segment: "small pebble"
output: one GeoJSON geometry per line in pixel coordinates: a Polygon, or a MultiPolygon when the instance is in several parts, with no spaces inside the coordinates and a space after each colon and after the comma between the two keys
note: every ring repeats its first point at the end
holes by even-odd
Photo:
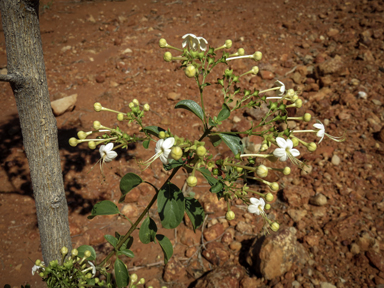
{"type": "Polygon", "coordinates": [[[367,93],[363,91],[359,91],[358,94],[358,98],[365,99],[367,98],[367,93]]]}
{"type": "Polygon", "coordinates": [[[334,154],[331,160],[332,164],[337,166],[338,165],[339,165],[341,160],[340,160],[339,156],[335,155],[334,154]]]}

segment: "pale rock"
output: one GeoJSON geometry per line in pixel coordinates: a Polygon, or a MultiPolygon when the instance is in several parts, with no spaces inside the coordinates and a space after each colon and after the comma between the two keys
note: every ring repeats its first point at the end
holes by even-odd
{"type": "MultiPolygon", "coordinates": [[[[240,280],[244,277],[245,271],[243,267],[239,265],[229,265],[218,267],[209,272],[204,274],[204,276],[200,277],[197,281],[194,287],[205,288],[230,288],[239,287],[240,280]]],[[[259,286],[249,286],[248,287],[256,288],[259,286]]],[[[181,287],[180,285],[177,287],[181,287]]]]}
{"type": "Polygon", "coordinates": [[[309,199],[309,203],[316,206],[323,206],[327,204],[327,199],[325,195],[324,197],[324,195],[320,193],[314,196],[309,199]]]}
{"type": "Polygon", "coordinates": [[[89,15],[86,20],[92,23],[96,23],[96,21],[93,16],[94,15],[89,15]]]}
{"type": "Polygon", "coordinates": [[[241,120],[242,119],[236,116],[234,116],[233,121],[235,123],[239,123],[241,120]]]}
{"type": "Polygon", "coordinates": [[[124,54],[132,53],[132,50],[129,48],[126,49],[121,53],[124,54]]]}
{"type": "Polygon", "coordinates": [[[237,232],[248,234],[252,234],[253,229],[252,225],[247,223],[243,221],[242,221],[238,222],[238,223],[235,228],[237,232]]]}
{"type": "Polygon", "coordinates": [[[110,81],[109,85],[111,88],[115,88],[119,86],[119,84],[118,83],[114,81],[110,81]]]}
{"type": "Polygon", "coordinates": [[[168,100],[172,100],[173,101],[178,100],[181,96],[181,94],[180,93],[170,92],[169,94],[168,92],[167,98],[168,100]]]}
{"type": "Polygon", "coordinates": [[[372,99],[372,101],[375,105],[380,106],[382,105],[382,102],[381,101],[376,99],[372,99]]]}
{"type": "Polygon", "coordinates": [[[332,164],[336,166],[340,164],[341,161],[339,156],[335,154],[336,155],[333,155],[331,160],[332,164]]]}
{"type": "Polygon", "coordinates": [[[131,219],[136,217],[140,214],[139,213],[138,209],[135,204],[125,204],[121,211],[122,215],[123,214],[129,218],[131,219]]]}
{"type": "Polygon", "coordinates": [[[59,116],[63,114],[68,111],[72,111],[76,103],[77,99],[77,94],[75,94],[56,100],[52,101],[51,104],[52,109],[55,116],[59,116]]]}
{"type": "Polygon", "coordinates": [[[311,165],[306,164],[305,166],[304,164],[301,170],[301,175],[304,176],[310,174],[312,172],[313,168],[311,165]]]}
{"type": "Polygon", "coordinates": [[[241,243],[237,241],[233,241],[229,246],[231,250],[236,251],[240,251],[242,247],[242,244],[241,243]]]}
{"type": "Polygon", "coordinates": [[[320,287],[323,288],[337,288],[336,286],[330,283],[326,282],[322,282],[321,284],[320,282],[320,287]]]}
{"type": "Polygon", "coordinates": [[[173,257],[167,264],[165,267],[164,271],[163,278],[165,282],[169,282],[174,281],[185,276],[186,275],[186,271],[182,264],[181,263],[177,261],[175,257],[173,257]]]}
{"type": "Polygon", "coordinates": [[[61,51],[64,53],[65,52],[71,49],[73,47],[69,46],[66,46],[62,47],[61,51]]]}
{"type": "Polygon", "coordinates": [[[292,209],[288,209],[287,214],[292,218],[294,222],[298,222],[304,217],[307,215],[307,210],[300,210],[292,209]]]}

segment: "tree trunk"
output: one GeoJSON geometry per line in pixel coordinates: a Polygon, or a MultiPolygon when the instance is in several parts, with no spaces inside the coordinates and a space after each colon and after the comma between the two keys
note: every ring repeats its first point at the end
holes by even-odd
{"type": "Polygon", "coordinates": [[[43,256],[46,264],[55,259],[60,259],[60,249],[65,245],[70,251],[71,247],[68,218],[68,209],[66,201],[59,155],[56,120],[53,115],[51,108],[46,77],[39,23],[39,0],[0,0],[0,7],[5,38],[7,55],[8,75],[0,75],[0,81],[6,81],[10,82],[16,101],[21,127],[24,145],[29,164],[35,202],[43,256]]]}

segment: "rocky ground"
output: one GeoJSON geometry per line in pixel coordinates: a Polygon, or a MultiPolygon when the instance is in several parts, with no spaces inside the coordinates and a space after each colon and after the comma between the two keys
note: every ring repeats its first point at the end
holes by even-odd
{"type": "MultiPolygon", "coordinates": [[[[198,100],[194,83],[185,77],[178,63],[165,63],[158,42],[162,37],[175,46],[181,46],[181,36],[189,32],[205,37],[213,47],[221,46],[227,38],[233,40],[232,52],[242,47],[250,54],[257,50],[263,52],[259,75],[243,77],[240,84],[257,89],[270,88],[277,79],[299,92],[304,104],[296,114],[312,113],[313,118],[324,121],[327,133],[334,136],[347,135],[346,142],[337,143],[325,138],[315,152],[301,155],[310,168],[304,172],[292,167],[293,173],[285,178],[272,173],[267,180],[280,182],[281,188],[269,214],[281,224],[281,231],[263,237],[263,219],[248,213],[241,203],[233,203],[236,219],[229,222],[223,218],[227,205],[208,192],[209,185],[201,178],[193,190],[208,214],[203,227],[194,234],[187,220],[175,231],[160,229],[174,243],[174,257],[165,267],[161,250],[156,244],[144,245],[138,242],[138,232],[133,248],[136,258],[126,260],[127,266],[154,287],[306,287],[384,287],[384,195],[382,190],[384,165],[383,161],[384,147],[384,87],[383,83],[384,63],[384,4],[380,1],[317,1],[271,0],[252,1],[236,0],[216,1],[128,0],[114,2],[92,1],[85,2],[45,1],[41,3],[41,29],[50,97],[52,101],[77,94],[75,108],[57,117],[61,156],[70,215],[70,227],[74,247],[84,244],[93,245],[101,256],[109,250],[102,235],[127,231],[128,225],[115,217],[97,217],[91,221],[86,218],[95,202],[106,199],[117,202],[120,196],[119,179],[127,172],[141,173],[134,158],[145,159],[154,153],[138,145],[119,153],[118,159],[104,167],[105,182],[97,167],[91,170],[99,158],[98,152],[89,150],[86,145],[73,148],[68,145],[68,139],[81,130],[88,131],[95,119],[111,126],[117,124],[114,115],[93,113],[93,103],[97,101],[112,109],[128,111],[128,103],[136,98],[142,103],[150,103],[152,111],[147,124],[169,128],[179,136],[194,139],[200,135],[199,121],[183,111],[173,109],[174,104],[183,99],[198,100]]],[[[42,257],[27,160],[23,148],[15,101],[9,84],[0,83],[0,100],[4,108],[0,116],[0,205],[1,209],[0,234],[1,284],[9,283],[14,288],[29,282],[34,287],[44,287],[38,276],[32,276],[30,271],[35,259],[42,257]]],[[[122,207],[129,218],[136,218],[153,195],[153,191],[144,186],[131,192],[122,207]]],[[[258,116],[251,109],[243,113],[236,113],[222,127],[236,131],[245,130],[258,116]]],[[[140,176],[160,186],[167,176],[158,162],[140,176]]],[[[208,113],[215,116],[221,107],[219,88],[213,85],[208,91],[208,113]]],[[[229,63],[236,73],[247,72],[254,64],[249,59],[229,63]]],[[[0,34],[0,73],[6,73],[6,57],[4,35],[0,34]]],[[[186,178],[184,173],[176,175],[175,183],[181,188],[186,178]]],[[[139,130],[134,124],[123,127],[131,134],[139,130]]],[[[229,149],[220,145],[215,152],[223,154],[229,149]]],[[[314,134],[302,137],[307,141],[315,141],[314,134]]],[[[159,221],[154,207],[149,214],[159,221]]],[[[288,123],[293,130],[296,124],[288,123]]],[[[304,124],[296,127],[304,130],[304,124]]]]}

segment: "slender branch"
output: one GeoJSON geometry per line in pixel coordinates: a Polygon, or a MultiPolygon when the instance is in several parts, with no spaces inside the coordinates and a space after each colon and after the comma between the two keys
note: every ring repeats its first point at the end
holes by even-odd
{"type": "Polygon", "coordinates": [[[4,75],[0,74],[0,82],[8,82],[17,84],[21,84],[22,80],[22,76],[18,74],[14,73],[16,74],[10,74],[4,75]]]}

